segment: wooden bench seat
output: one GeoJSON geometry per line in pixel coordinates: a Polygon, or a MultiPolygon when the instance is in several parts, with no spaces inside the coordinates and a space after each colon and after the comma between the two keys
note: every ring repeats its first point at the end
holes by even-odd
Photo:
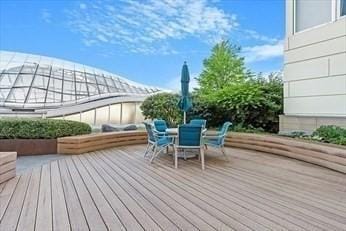
{"type": "Polygon", "coordinates": [[[145,144],[147,141],[147,136],[145,131],[124,131],[120,132],[98,133],[84,135],[58,138],[57,145],[57,149],[59,154],[80,154],[93,151],[120,146],[126,145],[137,144],[145,144]]]}
{"type": "Polygon", "coordinates": [[[291,138],[268,135],[242,133],[231,133],[226,137],[225,146],[241,148],[259,151],[289,157],[325,167],[341,172],[346,173],[346,148],[340,147],[333,145],[320,144],[313,142],[299,140],[291,138]]]}
{"type": "Polygon", "coordinates": [[[16,163],[17,153],[15,152],[0,152],[0,184],[16,176],[16,163]]]}

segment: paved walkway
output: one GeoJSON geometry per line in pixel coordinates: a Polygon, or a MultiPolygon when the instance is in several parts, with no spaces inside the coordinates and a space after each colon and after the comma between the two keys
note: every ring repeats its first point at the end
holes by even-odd
{"type": "Polygon", "coordinates": [[[51,161],[59,159],[65,157],[62,155],[55,154],[52,154],[48,155],[44,155],[24,156],[18,156],[17,161],[16,171],[20,174],[24,172],[33,168],[38,167],[50,162],[51,161]]]}
{"type": "Polygon", "coordinates": [[[0,231],[25,230],[118,230],[122,228],[128,230],[346,230],[346,175],[302,162],[278,156],[237,149],[227,149],[230,161],[226,162],[220,154],[207,150],[206,171],[201,171],[199,162],[195,159],[180,160],[178,171],[173,168],[172,157],[164,155],[151,165],[143,157],[145,146],[140,145],[106,150],[77,156],[68,156],[29,170],[0,186],[0,231]]]}

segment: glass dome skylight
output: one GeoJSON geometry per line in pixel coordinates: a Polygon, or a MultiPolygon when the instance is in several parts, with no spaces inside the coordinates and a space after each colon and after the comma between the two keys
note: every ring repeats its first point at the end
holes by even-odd
{"type": "Polygon", "coordinates": [[[7,106],[25,108],[33,108],[56,107],[66,105],[70,105],[112,97],[133,96],[146,96],[161,91],[160,89],[139,84],[123,78],[114,74],[94,68],[79,64],[63,60],[43,56],[3,51],[0,51],[0,106],[7,106]]]}

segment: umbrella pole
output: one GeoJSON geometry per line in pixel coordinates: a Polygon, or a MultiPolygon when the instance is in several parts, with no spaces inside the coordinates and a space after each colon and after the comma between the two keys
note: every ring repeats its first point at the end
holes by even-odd
{"type": "Polygon", "coordinates": [[[184,124],[186,124],[186,112],[184,112],[184,118],[183,121],[184,119],[184,124]]]}

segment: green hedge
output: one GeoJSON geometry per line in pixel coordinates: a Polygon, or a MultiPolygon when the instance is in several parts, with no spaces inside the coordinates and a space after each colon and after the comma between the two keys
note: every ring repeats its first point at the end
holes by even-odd
{"type": "Polygon", "coordinates": [[[0,139],[16,139],[14,138],[23,139],[54,139],[60,137],[87,134],[91,133],[91,127],[87,124],[80,122],[64,120],[46,119],[0,119],[0,139]]]}
{"type": "Polygon", "coordinates": [[[326,126],[322,126],[317,129],[316,130],[312,135],[314,139],[318,139],[325,142],[329,143],[342,145],[346,145],[346,129],[336,126],[332,125],[328,125],[326,126]]]}

